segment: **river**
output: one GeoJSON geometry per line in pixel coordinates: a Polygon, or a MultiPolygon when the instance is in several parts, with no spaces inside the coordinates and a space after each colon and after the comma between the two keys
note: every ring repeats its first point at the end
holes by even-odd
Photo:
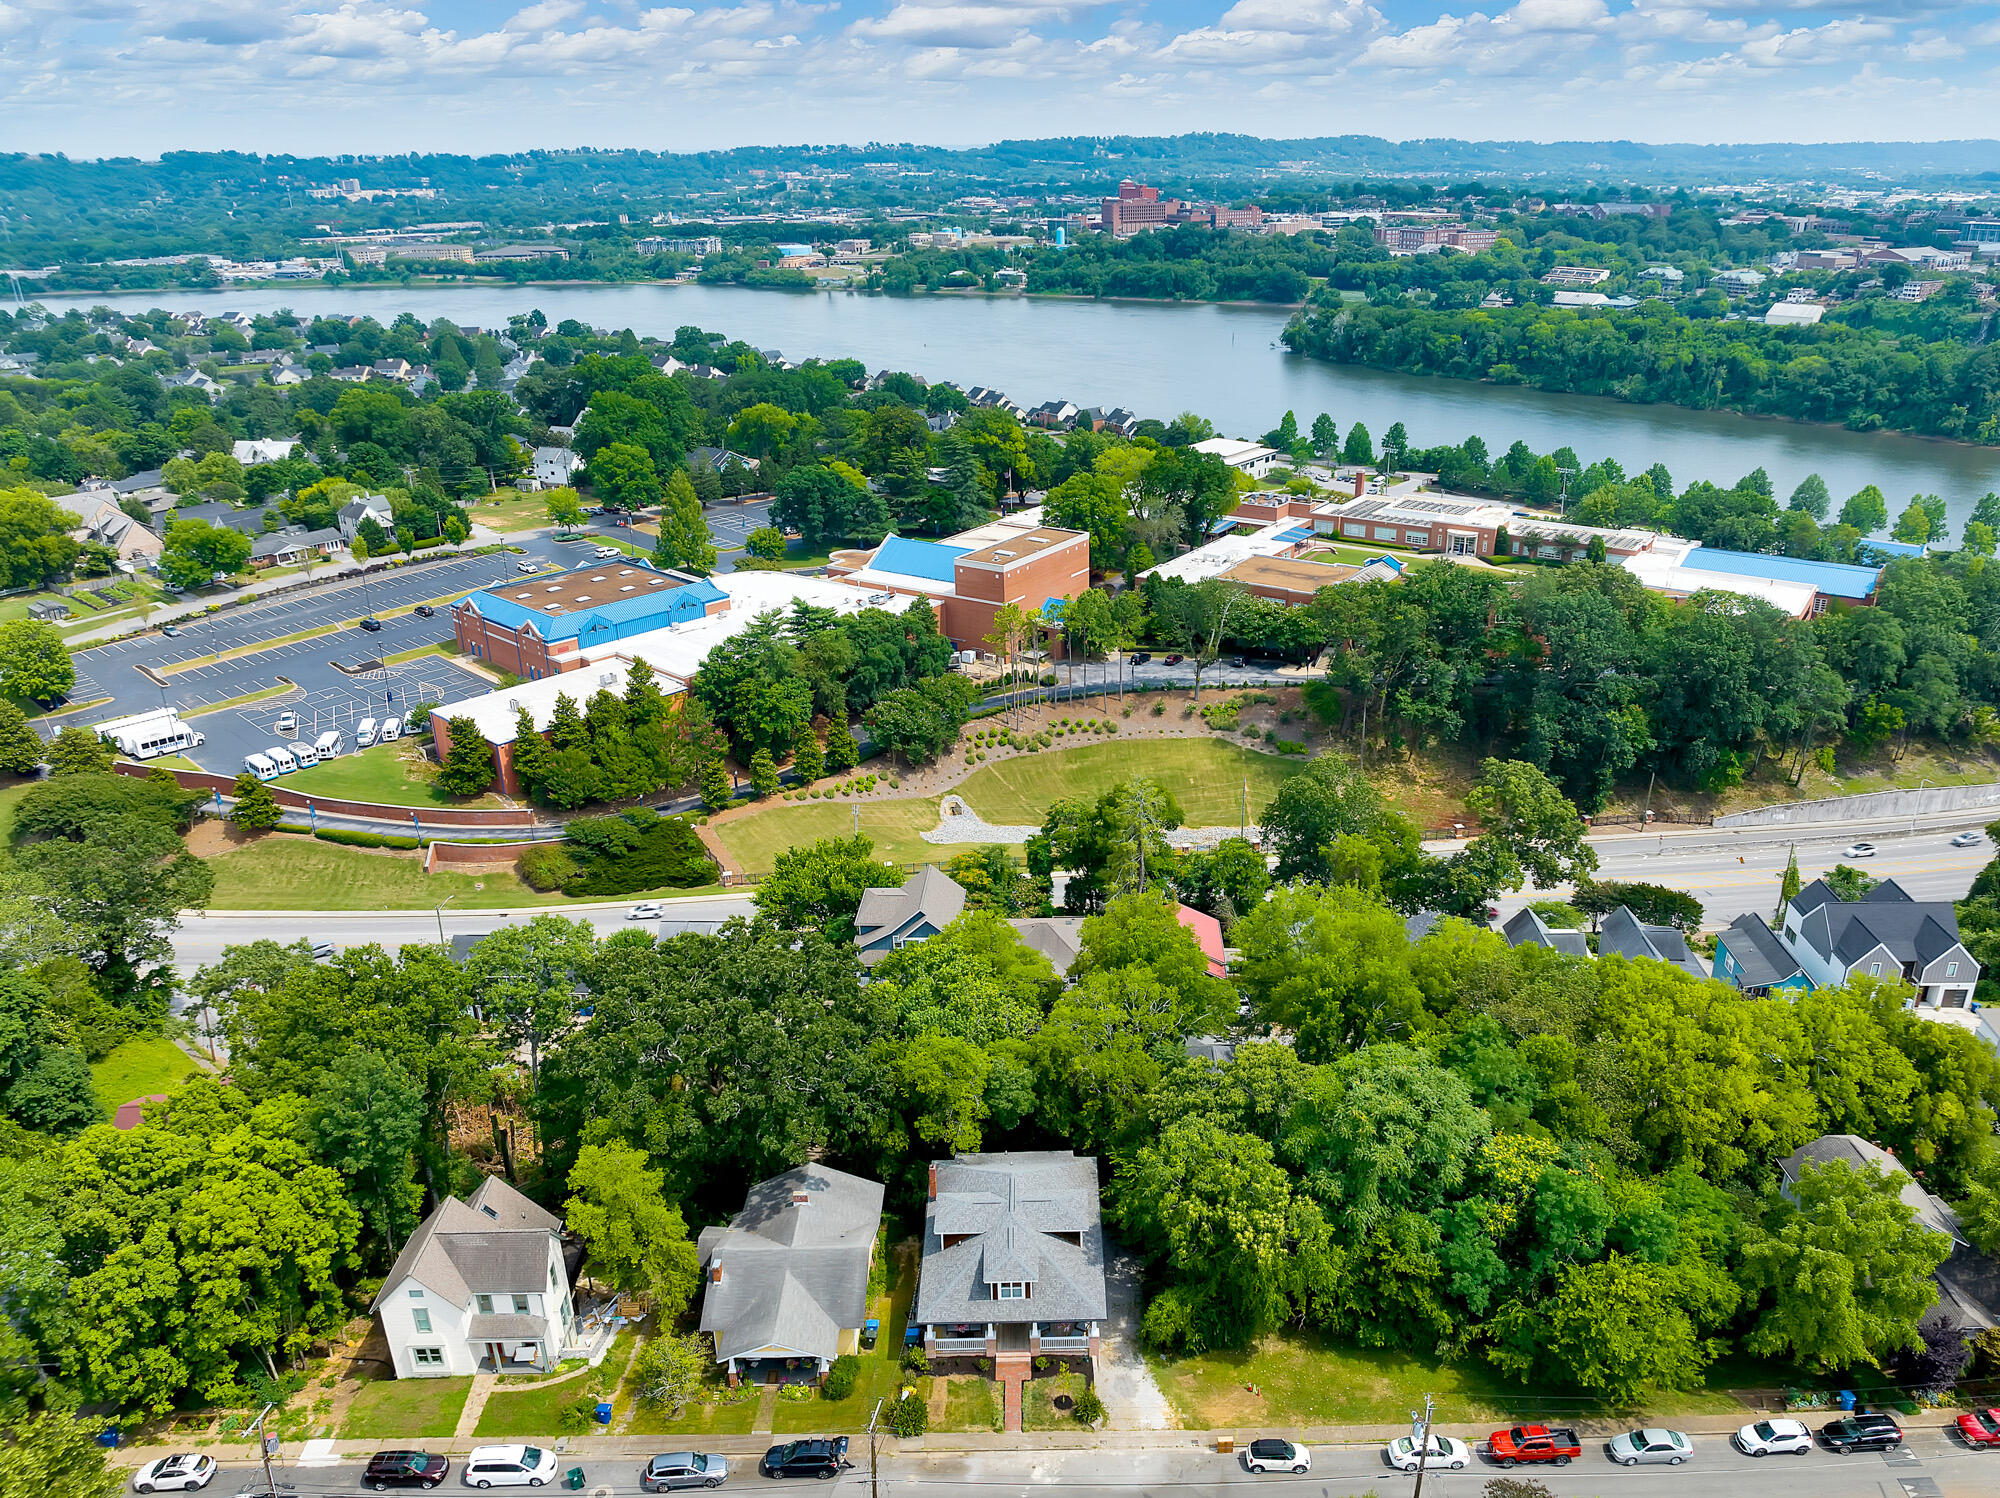
{"type": "Polygon", "coordinates": [[[1276,342],[1288,315],[1279,308],[944,296],[897,298],[848,292],[796,294],[701,286],[343,287],[292,283],[226,291],[42,299],[52,309],[103,304],[212,311],[290,309],[303,316],[334,311],[371,314],[385,323],[401,313],[504,328],[508,315],[538,306],[552,325],[566,318],[662,338],[689,323],[801,359],[846,357],[960,384],[994,386],[1027,406],[1055,397],[1165,419],[1185,410],[1201,413],[1226,435],[1256,436],[1292,409],[1303,428],[1325,410],[1345,429],[1359,420],[1378,438],[1399,419],[1417,448],[1481,436],[1496,456],[1518,438],[1538,453],[1569,445],[1586,463],[1613,456],[1631,473],[1663,462],[1680,486],[1701,478],[1726,486],[1761,465],[1771,476],[1781,501],[1808,472],[1819,472],[1838,502],[1869,482],[1883,488],[1894,516],[1914,492],[1944,495],[1957,528],[1980,495],[2000,488],[2000,450],[1883,432],[1875,433],[1337,366],[1288,353],[1276,342]]]}

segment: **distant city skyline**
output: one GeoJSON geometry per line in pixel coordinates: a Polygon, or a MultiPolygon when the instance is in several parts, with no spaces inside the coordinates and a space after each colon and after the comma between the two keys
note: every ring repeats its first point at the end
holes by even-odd
{"type": "Polygon", "coordinates": [[[631,0],[544,0],[520,9],[465,0],[310,0],[277,7],[245,0],[0,0],[0,138],[7,150],[149,157],[173,149],[231,149],[303,153],[497,152],[582,145],[687,150],[743,145],[889,140],[961,145],[1032,136],[1222,130],[1254,134],[1729,142],[1953,139],[1991,134],[2000,123],[2000,5],[1888,0],[1867,14],[1799,0],[1526,0],[1485,11],[1421,0],[1161,0],[1147,5],[1070,0],[764,0],[649,7],[631,0]]]}

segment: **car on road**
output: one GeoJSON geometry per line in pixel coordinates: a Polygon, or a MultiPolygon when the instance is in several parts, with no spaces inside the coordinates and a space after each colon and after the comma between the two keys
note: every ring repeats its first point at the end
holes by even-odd
{"type": "Polygon", "coordinates": [[[380,620],[371,616],[362,618],[359,622],[359,626],[363,631],[372,633],[381,631],[384,626],[380,620]]]}
{"type": "Polygon", "coordinates": [[[321,940],[311,943],[311,955],[314,960],[327,960],[336,955],[337,950],[331,942],[321,940]]]}
{"type": "Polygon", "coordinates": [[[1957,847],[1968,847],[1976,845],[1982,840],[1982,834],[1974,830],[1967,830],[1956,835],[1950,839],[1950,846],[1957,847]]]}
{"type": "Polygon", "coordinates": [[[512,1444],[477,1447],[466,1457],[462,1475],[463,1485],[482,1489],[512,1486],[541,1487],[556,1477],[558,1463],[556,1453],[533,1446],[512,1444]]]}
{"type": "Polygon", "coordinates": [[[162,625],[160,633],[164,636],[171,638],[180,636],[182,632],[178,626],[170,624],[162,625]]]}
{"type": "Polygon", "coordinates": [[[1296,1474],[1303,1474],[1310,1469],[1310,1453],[1304,1446],[1279,1438],[1256,1438],[1251,1441],[1244,1452],[1244,1464],[1251,1473],[1261,1473],[1274,1468],[1284,1469],[1296,1474]]]}
{"type": "Polygon", "coordinates": [[[640,1487],[643,1492],[653,1493],[693,1487],[712,1488],[721,1484],[729,1474],[725,1457],[689,1452],[655,1455],[640,1473],[640,1487]]]}
{"type": "Polygon", "coordinates": [[[1644,1464],[1682,1465],[1693,1453],[1691,1440],[1684,1433],[1658,1428],[1648,1428],[1621,1434],[1607,1443],[1607,1453],[1615,1463],[1628,1467],[1644,1464]]]}
{"type": "Polygon", "coordinates": [[[379,1492],[394,1488],[434,1489],[449,1474],[450,1460],[441,1454],[417,1450],[386,1450],[375,1453],[368,1462],[362,1477],[363,1485],[379,1492]]]}
{"type": "MultiPolygon", "coordinates": [[[[1462,1440],[1431,1432],[1422,1464],[1428,1469],[1463,1470],[1471,1460],[1471,1448],[1462,1440]]],[[[1386,1463],[1397,1471],[1412,1472],[1418,1470],[1420,1454],[1417,1441],[1412,1436],[1400,1436],[1389,1442],[1384,1453],[1386,1463]]]]}
{"type": "Polygon", "coordinates": [[[1958,1415],[1955,1424],[1961,1438],[1969,1445],[1982,1448],[2000,1449],[2000,1408],[1985,1408],[1958,1415]]]}
{"type": "Polygon", "coordinates": [[[146,1495],[158,1491],[198,1491],[213,1481],[219,1469],[214,1458],[203,1454],[183,1453],[157,1459],[144,1465],[134,1474],[133,1487],[136,1492],[146,1495]]]}
{"type": "Polygon", "coordinates": [[[1869,842],[1856,842],[1842,850],[1841,857],[1852,859],[1866,859],[1876,856],[1877,850],[1876,846],[1869,842]]]}
{"type": "Polygon", "coordinates": [[[286,710],[279,715],[273,725],[273,732],[280,734],[289,734],[297,731],[298,721],[296,711],[292,710],[286,710]]]}
{"type": "Polygon", "coordinates": [[[1135,651],[1129,659],[1134,666],[1148,664],[1153,658],[1152,653],[1144,651],[1135,651]]]}
{"type": "Polygon", "coordinates": [[[1904,1434],[1892,1417],[1885,1414],[1872,1413],[1851,1415],[1831,1422],[1819,1429],[1819,1440],[1830,1450],[1845,1454],[1892,1449],[1903,1444],[1904,1434]]]}
{"type": "Polygon", "coordinates": [[[1234,668],[1241,669],[1247,665],[1245,657],[1238,655],[1230,658],[1229,664],[1234,668]]]}
{"type": "Polygon", "coordinates": [[[417,617],[426,618],[434,617],[435,611],[434,607],[426,602],[415,606],[413,612],[417,617]]]}
{"type": "Polygon", "coordinates": [[[662,916],[662,906],[657,902],[648,901],[637,904],[628,913],[628,919],[634,920],[657,919],[662,916]]]}
{"type": "Polygon", "coordinates": [[[827,1481],[853,1465],[846,1460],[849,1438],[843,1437],[799,1440],[770,1448],[761,1460],[759,1466],[760,1473],[767,1478],[813,1478],[827,1481]]]}
{"type": "Polygon", "coordinates": [[[1790,1419],[1775,1419],[1744,1425],[1732,1438],[1733,1444],[1746,1455],[1759,1458],[1774,1454],[1807,1455],[1815,1448],[1812,1433],[1803,1422],[1790,1419]]]}

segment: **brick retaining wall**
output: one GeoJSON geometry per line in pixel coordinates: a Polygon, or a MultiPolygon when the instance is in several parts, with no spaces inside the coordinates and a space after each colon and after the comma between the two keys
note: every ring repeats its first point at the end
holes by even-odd
{"type": "MultiPolygon", "coordinates": [[[[302,793],[277,782],[269,782],[274,797],[281,805],[302,809],[310,802],[316,812],[407,823],[414,812],[424,826],[448,826],[513,828],[540,823],[531,810],[436,807],[418,807],[344,800],[302,793]]],[[[116,772],[144,779],[156,768],[165,768],[184,788],[233,794],[235,776],[120,761],[113,766],[116,772]]]]}

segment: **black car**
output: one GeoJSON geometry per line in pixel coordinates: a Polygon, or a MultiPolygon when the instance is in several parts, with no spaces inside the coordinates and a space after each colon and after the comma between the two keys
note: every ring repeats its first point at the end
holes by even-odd
{"type": "Polygon", "coordinates": [[[1829,1450],[1846,1453],[1892,1449],[1903,1444],[1904,1432],[1888,1414],[1853,1414],[1821,1427],[1819,1439],[1829,1450]]]}
{"type": "Polygon", "coordinates": [[[428,604],[419,604],[412,610],[417,617],[427,618],[433,617],[435,611],[433,606],[428,604]]]}
{"type": "Polygon", "coordinates": [[[445,1455],[413,1450],[386,1450],[375,1453],[370,1459],[361,1479],[364,1485],[378,1492],[392,1488],[415,1487],[427,1490],[437,1487],[448,1474],[450,1463],[445,1455]]]}
{"type": "Polygon", "coordinates": [[[1138,651],[1131,656],[1131,664],[1136,665],[1143,665],[1148,663],[1153,659],[1152,652],[1138,651]]]}
{"type": "Polygon", "coordinates": [[[367,617],[359,621],[359,627],[366,632],[379,632],[383,627],[382,621],[372,617],[367,617]]]}
{"type": "Polygon", "coordinates": [[[802,1440],[770,1448],[760,1462],[760,1474],[772,1478],[802,1478],[831,1479],[852,1466],[846,1459],[848,1437],[802,1440]]]}
{"type": "Polygon", "coordinates": [[[1230,665],[1234,668],[1240,669],[1246,667],[1246,659],[1241,654],[1230,658],[1230,665]]]}

